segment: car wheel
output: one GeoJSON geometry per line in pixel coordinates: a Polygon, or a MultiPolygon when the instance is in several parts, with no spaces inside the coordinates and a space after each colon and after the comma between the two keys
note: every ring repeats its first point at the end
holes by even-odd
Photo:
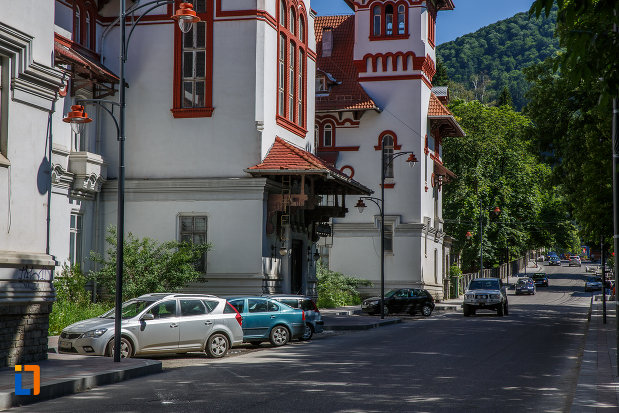
{"type": "Polygon", "coordinates": [[[509,315],[508,304],[506,301],[504,308],[504,313],[505,315],[509,315]]]}
{"type": "Polygon", "coordinates": [[[504,305],[500,305],[497,310],[497,314],[499,317],[503,317],[504,315],[504,305]]]}
{"type": "Polygon", "coordinates": [[[432,314],[432,308],[428,305],[424,305],[422,308],[422,312],[423,316],[428,317],[432,314]]]}
{"type": "Polygon", "coordinates": [[[229,348],[228,340],[223,334],[217,333],[210,336],[207,342],[205,350],[208,356],[212,358],[220,358],[225,356],[229,348]]]}
{"type": "Polygon", "coordinates": [[[471,310],[469,306],[469,305],[464,304],[463,307],[463,314],[466,318],[467,317],[471,315],[471,310]]]}
{"type": "MultiPolygon", "coordinates": [[[[121,337],[121,345],[120,352],[121,358],[128,358],[132,357],[133,349],[130,341],[124,337],[121,337]]],[[[114,338],[108,344],[108,350],[107,352],[110,357],[114,357],[114,338]]]]}
{"type": "Polygon", "coordinates": [[[288,330],[285,326],[279,325],[274,327],[271,331],[270,336],[270,341],[272,345],[277,347],[285,345],[289,340],[290,334],[288,330]]]}
{"type": "Polygon", "coordinates": [[[300,340],[306,341],[311,339],[313,335],[314,331],[314,330],[311,324],[310,323],[306,323],[304,333],[300,340]]]}

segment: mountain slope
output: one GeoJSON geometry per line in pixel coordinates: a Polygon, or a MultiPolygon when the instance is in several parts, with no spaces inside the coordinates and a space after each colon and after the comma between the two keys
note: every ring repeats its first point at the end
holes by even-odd
{"type": "Polygon", "coordinates": [[[454,82],[451,89],[456,96],[468,99],[477,99],[485,103],[494,102],[506,85],[512,96],[514,107],[519,111],[526,103],[525,94],[529,87],[522,72],[523,68],[538,63],[555,54],[559,49],[559,41],[554,36],[556,21],[556,5],[550,17],[543,19],[529,18],[528,13],[519,13],[512,17],[487,26],[479,30],[438,46],[437,51],[438,59],[445,65],[450,81],[454,82]]]}

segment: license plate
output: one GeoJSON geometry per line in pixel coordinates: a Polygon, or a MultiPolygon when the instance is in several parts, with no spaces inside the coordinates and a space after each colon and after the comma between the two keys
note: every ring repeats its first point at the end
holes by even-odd
{"type": "Polygon", "coordinates": [[[63,350],[70,350],[72,347],[72,343],[70,342],[60,342],[59,344],[59,348],[63,350]]]}

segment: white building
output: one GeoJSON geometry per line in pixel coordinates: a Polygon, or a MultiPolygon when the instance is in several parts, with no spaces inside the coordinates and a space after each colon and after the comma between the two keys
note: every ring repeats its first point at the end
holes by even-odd
{"type": "MultiPolygon", "coordinates": [[[[432,78],[435,73],[435,24],[437,11],[454,9],[452,0],[418,1],[348,1],[355,15],[319,17],[315,22],[318,55],[315,139],[319,156],[335,164],[338,169],[368,186],[380,197],[381,183],[381,155],[386,158],[385,179],[385,288],[398,287],[426,288],[437,297],[442,298],[449,252],[442,226],[442,186],[454,175],[443,166],[441,139],[463,133],[451,114],[432,91],[432,78]],[[405,157],[390,158],[400,151],[412,151],[419,162],[413,169],[408,168],[405,157]]],[[[346,217],[333,219],[333,238],[321,240],[322,251],[331,269],[372,281],[374,293],[380,286],[380,211],[370,202],[364,201],[368,207],[362,216],[355,208],[346,217]]],[[[352,196],[345,201],[347,205],[354,206],[359,198],[352,196]]]]}

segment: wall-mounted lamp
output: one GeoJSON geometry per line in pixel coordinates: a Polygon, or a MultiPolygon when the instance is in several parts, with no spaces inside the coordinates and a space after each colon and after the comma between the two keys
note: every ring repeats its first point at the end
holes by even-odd
{"type": "Polygon", "coordinates": [[[288,250],[285,246],[281,246],[283,247],[280,247],[279,252],[280,256],[284,257],[285,256],[288,254],[288,250]]]}

